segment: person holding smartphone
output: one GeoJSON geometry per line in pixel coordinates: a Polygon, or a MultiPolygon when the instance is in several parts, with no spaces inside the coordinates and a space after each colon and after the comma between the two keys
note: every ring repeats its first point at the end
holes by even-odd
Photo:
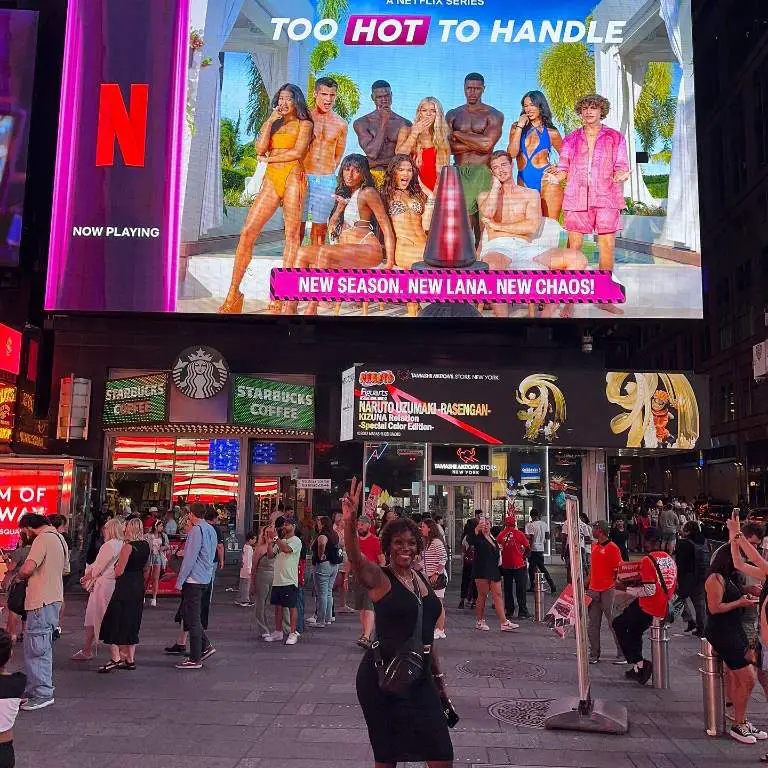
{"type": "MultiPolygon", "coordinates": [[[[749,643],[742,621],[743,609],[753,607],[757,602],[757,598],[744,594],[736,580],[737,572],[729,545],[722,546],[712,557],[705,586],[708,614],[705,636],[726,667],[727,695],[733,706],[733,721],[728,735],[743,744],[754,744],[759,739],[766,739],[768,735],[753,727],[747,719],[747,705],[756,681],[756,673],[748,657],[749,643]]],[[[740,530],[738,534],[732,534],[738,541],[742,536],[740,530]]]]}

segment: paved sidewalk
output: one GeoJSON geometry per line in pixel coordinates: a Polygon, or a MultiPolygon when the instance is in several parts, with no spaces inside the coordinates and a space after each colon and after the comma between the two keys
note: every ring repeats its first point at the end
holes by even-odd
{"type": "MultiPolygon", "coordinates": [[[[68,596],[64,634],[55,649],[56,704],[48,709],[19,715],[16,731],[17,768],[238,768],[372,768],[373,759],[355,692],[355,675],[361,652],[353,643],[360,633],[356,615],[340,615],[333,628],[309,629],[296,646],[270,645],[256,640],[249,611],[232,606],[233,594],[218,590],[215,597],[210,633],[218,651],[201,671],[177,671],[162,649],[174,639],[176,600],[161,600],[157,608],[146,607],[136,670],[97,675],[95,662],[82,665],[68,660],[80,640],[85,595],[68,596]]],[[[625,668],[610,665],[614,644],[605,630],[603,652],[610,658],[591,668],[594,695],[622,702],[630,711],[630,732],[626,737],[543,731],[539,725],[548,699],[576,693],[574,640],[561,640],[544,627],[526,621],[518,632],[501,634],[487,612],[492,632],[476,632],[470,611],[457,611],[455,595],[449,593],[448,640],[438,642],[453,701],[462,719],[452,734],[457,764],[486,768],[501,766],[569,768],[711,768],[753,766],[768,747],[740,745],[727,738],[711,739],[704,734],[696,639],[676,635],[671,641],[672,691],[660,692],[624,680],[625,668]],[[526,721],[530,727],[505,723],[493,715],[526,721]]],[[[754,722],[768,725],[768,709],[761,691],[754,694],[754,722]]],[[[21,664],[21,650],[13,665],[21,664]]]]}

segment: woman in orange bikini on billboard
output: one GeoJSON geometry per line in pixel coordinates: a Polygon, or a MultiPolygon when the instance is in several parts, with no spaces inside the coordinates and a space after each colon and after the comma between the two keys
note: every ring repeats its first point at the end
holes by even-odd
{"type": "MultiPolygon", "coordinates": [[[[364,155],[350,154],[341,163],[335,198],[336,203],[328,222],[331,244],[305,246],[299,250],[295,266],[301,268],[317,268],[322,269],[353,268],[372,269],[380,265],[389,270],[395,266],[395,237],[392,227],[370,171],[368,159],[364,155]],[[383,250],[379,237],[380,232],[384,241],[383,250]]],[[[286,314],[296,313],[297,302],[285,303],[283,310],[286,314]]],[[[317,301],[309,304],[305,314],[317,314],[317,301]]]]}
{"type": "MultiPolygon", "coordinates": [[[[261,187],[248,213],[236,250],[230,289],[218,313],[237,314],[242,312],[244,300],[240,285],[252,257],[253,246],[268,221],[282,204],[285,229],[285,245],[283,255],[283,267],[293,267],[300,244],[300,228],[307,183],[302,161],[308,150],[313,134],[313,123],[302,90],[293,84],[284,84],[272,100],[273,111],[263,126],[256,141],[256,149],[259,160],[268,163],[261,187]]],[[[270,310],[277,311],[280,305],[274,302],[270,310]]]]}

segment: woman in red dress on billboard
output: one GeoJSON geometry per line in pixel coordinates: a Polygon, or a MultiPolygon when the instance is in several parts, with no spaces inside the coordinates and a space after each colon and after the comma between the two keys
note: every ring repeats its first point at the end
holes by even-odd
{"type": "MultiPolygon", "coordinates": [[[[285,230],[285,245],[283,255],[283,267],[293,267],[300,244],[300,228],[307,183],[302,161],[308,150],[313,134],[313,123],[302,90],[293,84],[284,84],[272,100],[273,111],[262,127],[256,142],[256,150],[260,161],[268,164],[260,189],[250,208],[236,249],[231,284],[225,300],[219,309],[219,313],[237,314],[243,311],[244,296],[240,290],[240,285],[252,258],[253,247],[264,227],[280,206],[282,206],[285,230]]],[[[274,304],[271,309],[276,310],[280,305],[274,304]]]]}
{"type": "Polygon", "coordinates": [[[396,147],[396,154],[410,155],[417,167],[420,184],[427,196],[426,213],[424,220],[424,228],[428,231],[434,204],[434,196],[441,169],[450,162],[449,129],[442,106],[434,96],[424,97],[418,106],[413,126],[407,126],[400,129],[396,147]]]}

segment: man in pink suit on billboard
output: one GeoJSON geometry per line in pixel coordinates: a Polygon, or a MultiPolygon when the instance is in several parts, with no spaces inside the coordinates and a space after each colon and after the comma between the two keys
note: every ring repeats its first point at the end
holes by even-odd
{"type": "Polygon", "coordinates": [[[585,234],[596,234],[599,253],[599,269],[613,271],[616,233],[621,229],[620,211],[625,207],[623,185],[630,175],[627,147],[624,136],[619,132],[602,124],[610,109],[610,102],[600,95],[590,94],[576,102],[575,110],[582,120],[582,127],[564,137],[558,166],[547,174],[550,181],[558,183],[567,178],[563,207],[565,212],[564,225],[568,232],[569,248],[581,249],[585,234]]]}

